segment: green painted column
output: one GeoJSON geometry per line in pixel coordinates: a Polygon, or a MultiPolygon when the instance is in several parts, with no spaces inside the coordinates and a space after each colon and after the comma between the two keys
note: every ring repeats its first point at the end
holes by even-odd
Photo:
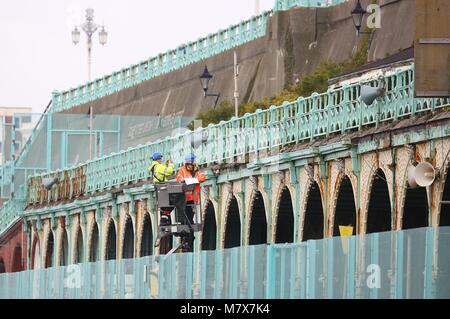
{"type": "Polygon", "coordinates": [[[299,234],[299,222],[301,219],[301,213],[300,209],[301,207],[300,199],[301,201],[300,184],[300,168],[294,166],[291,162],[290,171],[291,179],[291,183],[294,187],[294,194],[293,198],[294,202],[293,208],[294,212],[294,242],[299,242],[298,238],[299,234]]]}
{"type": "Polygon", "coordinates": [[[267,204],[265,208],[266,209],[267,227],[267,240],[269,243],[271,238],[272,232],[272,181],[272,175],[270,174],[265,174],[264,176],[263,174],[264,184],[264,190],[267,196],[267,204]]]}
{"type": "Polygon", "coordinates": [[[97,261],[99,261],[103,260],[102,252],[103,234],[104,230],[103,223],[103,212],[104,208],[101,208],[99,204],[97,204],[95,214],[95,220],[97,224],[98,230],[98,234],[97,253],[97,261]]]}
{"type": "Polygon", "coordinates": [[[396,225],[396,212],[397,212],[396,208],[397,198],[396,177],[396,150],[397,149],[393,148],[391,149],[392,165],[393,165],[392,170],[392,195],[390,199],[391,201],[391,228],[392,230],[396,230],[397,226],[396,225]]]}
{"type": "Polygon", "coordinates": [[[87,261],[89,257],[87,254],[87,250],[88,232],[87,227],[86,212],[84,207],[82,207],[80,214],[80,226],[82,231],[83,243],[82,248],[83,246],[83,262],[87,262],[87,261]]]}
{"type": "Polygon", "coordinates": [[[216,249],[220,249],[221,248],[220,243],[221,245],[221,238],[222,220],[222,216],[224,216],[225,212],[220,210],[222,207],[223,197],[221,194],[220,190],[220,186],[216,184],[217,186],[217,199],[216,197],[218,211],[216,214],[219,218],[216,217],[216,249]]]}
{"type": "Polygon", "coordinates": [[[237,198],[239,201],[239,205],[241,209],[240,213],[241,233],[241,244],[239,245],[243,246],[245,245],[246,233],[246,205],[245,206],[246,190],[245,179],[241,179],[241,192],[237,192],[237,198]]]}
{"type": "Polygon", "coordinates": [[[116,231],[116,260],[119,260],[120,258],[119,253],[120,239],[119,228],[118,226],[120,222],[119,217],[119,210],[118,205],[116,201],[118,199],[114,199],[112,205],[112,217],[113,221],[118,221],[115,223],[115,227],[117,224],[116,231]]]}
{"type": "Polygon", "coordinates": [[[320,167],[320,177],[322,181],[323,187],[323,200],[322,198],[324,217],[324,226],[323,224],[324,229],[323,234],[324,234],[324,238],[328,237],[328,220],[330,212],[329,211],[329,207],[328,203],[329,199],[328,196],[329,192],[328,181],[328,174],[329,166],[328,162],[326,162],[321,158],[319,163],[320,167]]]}
{"type": "Polygon", "coordinates": [[[27,256],[26,269],[31,269],[31,259],[32,241],[32,231],[31,227],[28,226],[28,220],[24,218],[23,225],[23,230],[24,232],[27,236],[27,256]]]}
{"type": "Polygon", "coordinates": [[[57,243],[58,243],[57,238],[57,228],[58,224],[56,219],[55,218],[55,214],[53,213],[51,217],[51,221],[50,230],[52,232],[54,241],[53,246],[52,259],[52,263],[53,267],[56,267],[56,262],[58,250],[57,243]]]}
{"type": "Polygon", "coordinates": [[[361,173],[360,175],[361,169],[360,170],[361,164],[361,160],[360,155],[357,154],[357,147],[353,147],[351,151],[352,169],[357,178],[356,193],[356,210],[357,214],[356,229],[360,234],[360,230],[358,226],[360,226],[361,211],[360,210],[361,206],[360,202],[361,198],[361,173]]]}
{"type": "Polygon", "coordinates": [[[66,212],[65,215],[65,228],[67,233],[68,241],[68,265],[73,264],[74,260],[73,259],[73,242],[72,233],[73,235],[72,228],[72,218],[69,214],[69,212],[66,212]]]}

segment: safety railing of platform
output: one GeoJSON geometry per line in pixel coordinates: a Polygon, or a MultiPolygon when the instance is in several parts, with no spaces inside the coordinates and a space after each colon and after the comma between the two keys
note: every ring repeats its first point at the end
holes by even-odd
{"type": "Polygon", "coordinates": [[[104,261],[44,269],[31,270],[12,274],[0,274],[0,298],[80,298],[84,299],[105,298],[130,298],[145,299],[149,298],[172,299],[316,299],[413,299],[450,298],[450,227],[424,228],[347,237],[336,237],[300,243],[236,247],[231,249],[129,259],[104,261]]]}
{"type": "Polygon", "coordinates": [[[324,7],[337,5],[345,2],[349,0],[276,0],[274,8],[274,11],[283,11],[297,6],[300,7],[324,7]]]}
{"type": "MultiPolygon", "coordinates": [[[[445,98],[414,99],[414,76],[413,65],[396,71],[382,79],[377,79],[336,88],[321,94],[316,93],[306,98],[301,97],[293,102],[286,102],[279,106],[272,106],[268,109],[249,114],[190,132],[125,150],[84,164],[86,193],[92,193],[131,183],[135,183],[148,177],[148,168],[150,155],[156,151],[161,152],[177,164],[181,164],[186,153],[196,152],[198,164],[220,163],[233,160],[237,157],[252,153],[256,154],[261,151],[312,140],[316,138],[337,133],[343,134],[369,126],[376,126],[381,123],[439,109],[450,105],[450,99],[445,98]],[[360,100],[360,89],[363,84],[378,86],[382,80],[386,89],[385,95],[370,106],[360,100]]],[[[31,183],[37,187],[29,188],[30,198],[36,200],[43,186],[38,183],[31,183]]],[[[54,173],[39,175],[35,178],[52,177],[54,173]]]]}
{"type": "Polygon", "coordinates": [[[63,92],[53,92],[52,106],[50,112],[59,112],[117,92],[163,74],[168,73],[235,47],[256,39],[265,35],[266,31],[267,20],[273,11],[268,11],[234,25],[230,26],[226,29],[199,39],[186,45],[182,45],[175,49],[148,59],[148,60],[113,73],[102,78],[70,90],[63,92]]]}

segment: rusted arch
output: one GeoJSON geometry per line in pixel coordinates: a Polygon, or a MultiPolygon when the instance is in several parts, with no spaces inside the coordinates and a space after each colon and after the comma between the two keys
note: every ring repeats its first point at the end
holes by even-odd
{"type": "Polygon", "coordinates": [[[350,177],[345,174],[340,174],[337,182],[335,187],[334,200],[334,205],[333,214],[331,218],[333,227],[332,230],[332,236],[339,236],[339,227],[338,223],[344,226],[353,225],[353,234],[358,234],[358,214],[356,210],[355,194],[354,190],[355,188],[350,177]],[[343,191],[351,191],[351,199],[347,198],[347,194],[343,191]]]}
{"type": "Polygon", "coordinates": [[[64,227],[61,227],[60,231],[59,242],[58,247],[59,245],[58,253],[59,251],[59,266],[67,266],[69,262],[69,255],[70,253],[68,249],[69,245],[69,242],[67,230],[64,225],[64,227]]]}
{"type": "Polygon", "coordinates": [[[307,188],[304,206],[303,210],[302,231],[302,241],[305,241],[313,239],[320,239],[324,237],[325,219],[323,206],[323,197],[322,190],[317,181],[314,180],[309,182],[307,188]],[[313,200],[317,200],[317,194],[319,198],[318,204],[313,200]],[[321,205],[319,210],[319,206],[315,207],[314,204],[321,205]],[[315,215],[316,210],[320,211],[315,215]],[[314,217],[317,217],[317,221],[315,221],[314,217]],[[314,229],[310,228],[313,227],[314,229]]]}
{"type": "Polygon", "coordinates": [[[266,205],[262,193],[259,191],[254,191],[252,194],[251,204],[249,208],[249,222],[248,234],[247,236],[249,245],[254,245],[263,244],[267,243],[267,228],[268,224],[267,222],[266,205]]]}
{"type": "Polygon", "coordinates": [[[99,261],[99,254],[100,248],[99,250],[100,242],[100,237],[98,224],[96,220],[97,219],[93,219],[89,230],[88,239],[87,251],[87,255],[89,259],[89,262],[92,262],[99,261]]]}
{"type": "Polygon", "coordinates": [[[106,225],[105,229],[106,229],[104,238],[105,242],[103,250],[103,255],[106,261],[107,260],[112,260],[117,258],[117,234],[116,223],[114,219],[113,218],[109,218],[105,224],[106,225]]]}
{"type": "MultiPolygon", "coordinates": [[[[407,177],[404,180],[404,189],[403,196],[401,200],[401,204],[402,210],[401,214],[402,218],[401,223],[401,229],[407,229],[427,227],[429,223],[428,217],[429,219],[428,195],[425,187],[409,188],[407,177]]],[[[405,177],[407,173],[409,168],[412,164],[411,163],[407,165],[405,175],[405,177]]]]}
{"type": "Polygon", "coordinates": [[[291,194],[291,191],[287,185],[281,185],[278,192],[277,200],[277,204],[274,217],[275,222],[274,233],[275,243],[283,243],[288,242],[292,243],[294,240],[294,208],[293,198],[291,194]]]}
{"type": "Polygon", "coordinates": [[[135,233],[134,228],[133,221],[130,215],[128,214],[127,213],[124,223],[122,239],[121,255],[122,259],[134,258],[135,254],[135,233]]]}
{"type": "Polygon", "coordinates": [[[426,227],[428,224],[429,211],[428,204],[428,196],[425,188],[421,187],[418,187],[414,189],[410,188],[409,187],[407,175],[408,171],[412,164],[409,162],[405,168],[403,179],[403,190],[400,189],[400,196],[398,204],[397,218],[401,218],[400,223],[396,223],[396,228],[399,227],[399,229],[406,229],[422,227],[426,227]],[[408,210],[413,210],[413,215],[410,214],[408,215],[404,213],[408,210]],[[415,214],[420,211],[422,214],[415,214]],[[405,221],[405,217],[407,217],[406,224],[405,221]],[[425,214],[424,210],[428,211],[425,214]],[[413,217],[413,220],[410,218],[413,217]]]}
{"type": "Polygon", "coordinates": [[[55,251],[55,237],[51,228],[50,226],[48,233],[46,234],[45,247],[44,255],[45,257],[44,264],[44,268],[49,268],[54,266],[53,263],[53,258],[55,251]]]}
{"type": "Polygon", "coordinates": [[[217,246],[216,240],[217,236],[217,225],[216,210],[212,201],[208,200],[203,211],[202,219],[203,229],[201,237],[201,250],[215,250],[217,246]]]}
{"type": "Polygon", "coordinates": [[[149,256],[153,254],[153,237],[154,239],[153,233],[153,229],[152,227],[153,225],[151,217],[149,213],[145,212],[143,215],[142,226],[140,232],[140,257],[149,256]]]}
{"type": "Polygon", "coordinates": [[[389,185],[384,170],[381,168],[376,168],[370,177],[368,188],[369,196],[364,208],[365,216],[365,223],[360,226],[364,227],[364,233],[370,233],[388,231],[392,229],[392,214],[391,199],[389,191],[389,185]],[[375,185],[376,189],[373,189],[375,185]],[[377,196],[376,198],[372,196],[377,196]]]}
{"type": "Polygon", "coordinates": [[[83,233],[81,227],[81,226],[78,222],[77,227],[74,236],[75,239],[73,247],[73,263],[75,264],[84,262],[85,257],[84,244],[84,240],[83,233]]]}
{"type": "Polygon", "coordinates": [[[229,248],[239,246],[241,241],[241,229],[242,225],[241,224],[239,204],[237,199],[234,195],[230,195],[228,199],[224,216],[224,229],[223,244],[224,248],[229,248]],[[235,237],[237,233],[237,238],[230,238],[233,234],[235,237]],[[239,229],[232,229],[229,227],[236,227],[239,229]],[[234,230],[234,233],[230,234],[227,233],[234,230]]]}
{"type": "MultiPolygon", "coordinates": [[[[37,233],[34,233],[32,242],[31,251],[31,256],[30,254],[31,262],[31,269],[36,269],[36,257],[40,259],[41,258],[41,254],[40,243],[39,237],[37,233]],[[36,254],[36,250],[37,248],[39,254],[37,257],[36,254]]],[[[38,261],[38,265],[40,268],[40,260],[38,261]]]]}

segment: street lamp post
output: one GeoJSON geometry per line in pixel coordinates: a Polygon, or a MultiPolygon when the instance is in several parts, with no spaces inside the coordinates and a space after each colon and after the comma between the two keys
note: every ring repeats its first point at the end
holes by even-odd
{"type": "MultiPolygon", "coordinates": [[[[72,32],[72,41],[76,46],[80,41],[80,32],[78,27],[86,33],[87,39],[87,64],[88,82],[92,81],[91,80],[91,75],[92,53],[92,37],[95,33],[95,32],[101,27],[94,22],[94,11],[91,7],[86,10],[86,21],[79,26],[75,26],[74,30],[72,32]]],[[[92,137],[93,115],[93,109],[90,105],[89,112],[90,117],[89,122],[89,158],[92,159],[92,137]]],[[[103,47],[107,42],[108,33],[106,31],[104,25],[99,32],[99,42],[103,47]]]]}
{"type": "MultiPolygon", "coordinates": [[[[86,21],[82,24],[80,26],[76,26],[72,32],[72,41],[76,46],[80,41],[80,32],[78,28],[79,27],[84,31],[87,37],[87,51],[88,81],[91,81],[91,67],[92,59],[91,61],[92,49],[92,37],[95,33],[95,32],[101,27],[94,22],[94,11],[91,7],[86,10],[86,21]]],[[[102,25],[99,34],[99,43],[104,46],[107,42],[107,38],[108,34],[102,25]]]]}

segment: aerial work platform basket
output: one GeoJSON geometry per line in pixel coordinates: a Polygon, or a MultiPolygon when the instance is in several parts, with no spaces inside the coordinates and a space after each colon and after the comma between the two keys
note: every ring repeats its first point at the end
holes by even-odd
{"type": "Polygon", "coordinates": [[[191,223],[186,214],[186,206],[191,206],[194,211],[196,204],[187,204],[186,199],[186,192],[191,191],[195,193],[195,189],[199,182],[195,178],[186,182],[181,183],[173,181],[155,184],[155,191],[156,203],[158,210],[173,211],[175,216],[175,222],[169,225],[159,225],[159,231],[157,241],[157,243],[163,238],[169,235],[173,235],[181,238],[180,243],[173,248],[167,255],[169,255],[180,248],[184,251],[189,251],[194,247],[189,247],[188,241],[188,237],[202,230],[202,224],[191,223]]]}

